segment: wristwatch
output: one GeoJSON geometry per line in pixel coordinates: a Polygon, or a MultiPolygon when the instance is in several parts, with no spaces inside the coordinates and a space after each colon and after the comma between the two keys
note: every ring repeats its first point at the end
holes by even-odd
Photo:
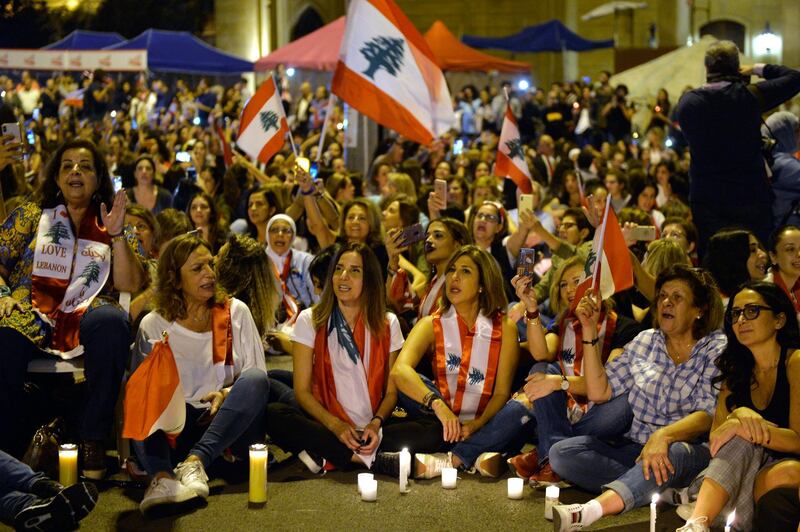
{"type": "Polygon", "coordinates": [[[9,286],[7,285],[4,285],[0,286],[0,298],[7,297],[11,296],[12,292],[9,286]]]}
{"type": "Polygon", "coordinates": [[[570,388],[570,383],[566,376],[562,374],[562,379],[560,387],[562,391],[566,391],[570,388]]]}

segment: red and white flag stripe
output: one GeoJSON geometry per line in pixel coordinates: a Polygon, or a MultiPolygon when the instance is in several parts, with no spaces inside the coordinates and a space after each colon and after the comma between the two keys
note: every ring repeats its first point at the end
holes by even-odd
{"type": "Polygon", "coordinates": [[[236,143],[246,154],[265,164],[284,146],[286,135],[289,129],[279,92],[276,89],[274,78],[270,77],[259,88],[244,107],[241,118],[239,132],[236,143]]]}
{"type": "Polygon", "coordinates": [[[530,194],[532,190],[532,181],[531,176],[524,153],[524,147],[521,142],[521,137],[516,119],[509,104],[507,106],[499,141],[494,174],[499,177],[510,178],[523,194],[530,194]]]}

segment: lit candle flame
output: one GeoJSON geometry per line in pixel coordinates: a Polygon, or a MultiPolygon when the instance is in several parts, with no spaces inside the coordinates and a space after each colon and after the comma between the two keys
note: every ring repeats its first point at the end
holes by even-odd
{"type": "Polygon", "coordinates": [[[657,504],[659,500],[659,495],[658,493],[654,493],[651,498],[651,504],[657,504]]]}
{"type": "Polygon", "coordinates": [[[728,527],[732,526],[733,523],[735,519],[736,514],[736,510],[734,509],[728,516],[726,522],[726,526],[728,527]]]}

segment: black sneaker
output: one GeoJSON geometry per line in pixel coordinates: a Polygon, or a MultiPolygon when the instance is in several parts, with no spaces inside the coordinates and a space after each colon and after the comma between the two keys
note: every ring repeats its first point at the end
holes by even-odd
{"type": "Polygon", "coordinates": [[[73,529],[78,526],[78,522],[87,516],[95,507],[98,497],[97,487],[90,483],[79,483],[63,489],[56,495],[47,499],[42,499],[24,509],[15,516],[14,525],[16,530],[56,531],[73,529]]]}
{"type": "Polygon", "coordinates": [[[82,443],[81,447],[82,473],[84,477],[94,480],[102,480],[105,476],[106,471],[105,454],[105,448],[101,442],[92,440],[87,440],[82,443]]]}
{"type": "Polygon", "coordinates": [[[28,491],[32,494],[42,499],[50,498],[55,496],[63,490],[64,486],[57,482],[49,478],[44,478],[35,482],[28,491]]]}
{"type": "Polygon", "coordinates": [[[375,474],[383,474],[395,478],[399,478],[400,475],[399,470],[399,460],[400,452],[378,452],[371,469],[375,474]]]}

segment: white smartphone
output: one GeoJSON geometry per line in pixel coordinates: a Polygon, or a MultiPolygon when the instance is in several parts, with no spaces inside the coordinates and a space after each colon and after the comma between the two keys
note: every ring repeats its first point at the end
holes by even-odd
{"type": "Polygon", "coordinates": [[[655,240],[656,236],[656,228],[653,226],[636,226],[630,230],[630,237],[638,241],[650,241],[655,240]]]}
{"type": "Polygon", "coordinates": [[[519,211],[527,210],[533,212],[534,208],[533,196],[532,194],[521,194],[519,199],[519,203],[518,207],[519,211]]]}
{"type": "Polygon", "coordinates": [[[12,135],[17,142],[22,143],[22,139],[21,130],[19,123],[3,123],[1,127],[2,129],[2,135],[12,135]]]}
{"type": "Polygon", "coordinates": [[[436,179],[434,182],[434,190],[439,197],[443,205],[447,206],[447,192],[448,186],[446,180],[440,179],[436,179]]]}

